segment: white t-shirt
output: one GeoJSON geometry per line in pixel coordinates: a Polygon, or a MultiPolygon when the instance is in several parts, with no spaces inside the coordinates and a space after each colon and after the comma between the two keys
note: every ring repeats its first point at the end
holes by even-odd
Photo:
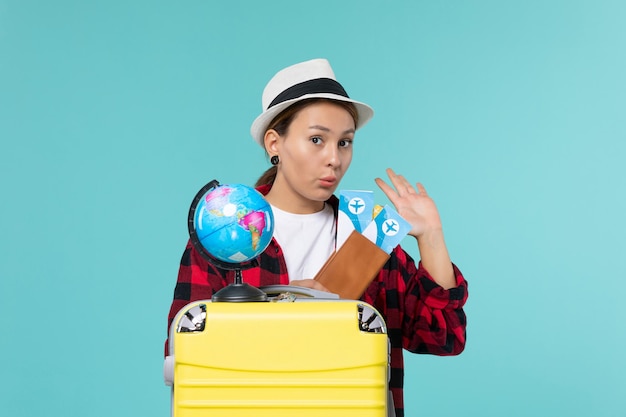
{"type": "Polygon", "coordinates": [[[335,249],[335,218],[331,205],[325,204],[324,209],[319,212],[311,214],[294,214],[286,212],[272,206],[274,217],[274,237],[283,250],[290,281],[301,279],[313,278],[335,249]]]}

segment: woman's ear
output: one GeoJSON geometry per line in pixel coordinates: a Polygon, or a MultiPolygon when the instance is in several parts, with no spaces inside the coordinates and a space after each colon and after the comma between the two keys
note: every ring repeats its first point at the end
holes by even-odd
{"type": "Polygon", "coordinates": [[[265,132],[264,139],[264,143],[265,149],[268,155],[272,156],[278,154],[278,140],[280,136],[274,129],[270,129],[265,132]]]}

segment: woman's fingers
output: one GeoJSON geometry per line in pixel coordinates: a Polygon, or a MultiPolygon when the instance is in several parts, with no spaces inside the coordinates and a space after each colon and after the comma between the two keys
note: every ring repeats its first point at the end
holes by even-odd
{"type": "MultiPolygon", "coordinates": [[[[423,188],[418,182],[417,187],[417,191],[406,178],[402,175],[396,174],[391,168],[387,168],[386,172],[398,195],[402,197],[408,194],[418,194],[422,192],[423,188]]],[[[379,187],[381,182],[377,181],[379,187]]],[[[389,186],[387,190],[392,190],[389,186]]]]}
{"type": "Polygon", "coordinates": [[[310,288],[317,290],[328,292],[330,292],[327,288],[317,281],[313,279],[303,279],[299,280],[292,280],[289,285],[292,285],[310,288]]]}

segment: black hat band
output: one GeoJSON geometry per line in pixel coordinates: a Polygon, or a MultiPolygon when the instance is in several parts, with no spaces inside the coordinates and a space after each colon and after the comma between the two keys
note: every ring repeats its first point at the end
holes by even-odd
{"type": "Polygon", "coordinates": [[[348,98],[349,96],[341,85],[335,80],[328,78],[320,78],[309,80],[293,85],[282,92],[269,104],[268,109],[283,102],[309,94],[330,93],[339,95],[348,98]]]}

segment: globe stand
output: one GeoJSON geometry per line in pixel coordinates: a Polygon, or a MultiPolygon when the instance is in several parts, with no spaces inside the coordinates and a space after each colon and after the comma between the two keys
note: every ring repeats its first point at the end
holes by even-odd
{"type": "Polygon", "coordinates": [[[212,302],[263,302],[267,301],[267,294],[258,288],[243,282],[242,278],[241,269],[235,269],[235,278],[234,283],[227,286],[216,292],[212,297],[212,302]]]}
{"type": "Polygon", "coordinates": [[[235,273],[234,282],[217,291],[211,298],[212,302],[264,302],[268,300],[267,294],[262,290],[247,283],[243,282],[242,274],[242,270],[257,266],[259,262],[255,259],[241,263],[228,263],[220,260],[211,255],[200,243],[192,233],[191,243],[194,247],[205,260],[225,270],[234,270],[235,273]]]}

